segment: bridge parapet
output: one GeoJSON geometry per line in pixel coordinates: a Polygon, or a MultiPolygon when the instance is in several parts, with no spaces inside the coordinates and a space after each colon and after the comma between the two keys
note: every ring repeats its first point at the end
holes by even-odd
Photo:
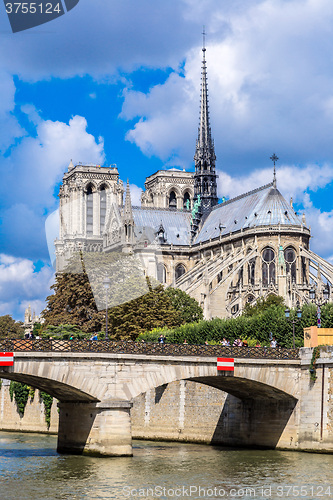
{"type": "Polygon", "coordinates": [[[101,340],[96,341],[81,339],[66,340],[52,339],[18,339],[5,339],[0,341],[0,352],[69,352],[78,353],[82,352],[93,353],[134,354],[173,356],[195,356],[218,357],[227,357],[251,359],[264,359],[299,360],[299,349],[295,349],[263,347],[245,347],[213,345],[171,344],[164,344],[145,342],[117,341],[101,340]]]}

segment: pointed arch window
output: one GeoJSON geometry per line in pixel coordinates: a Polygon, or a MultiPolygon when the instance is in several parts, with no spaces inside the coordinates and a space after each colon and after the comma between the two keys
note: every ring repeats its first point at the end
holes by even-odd
{"type": "Polygon", "coordinates": [[[106,197],[107,199],[106,193],[107,195],[106,186],[102,185],[100,189],[100,231],[101,235],[103,233],[105,228],[106,212],[106,201],[107,203],[106,197]]]}
{"type": "Polygon", "coordinates": [[[86,229],[87,235],[92,235],[93,233],[93,187],[90,183],[87,188],[86,195],[86,229]]]}
{"type": "Polygon", "coordinates": [[[169,208],[175,209],[177,208],[176,193],[173,191],[171,191],[169,195],[169,208]]]}
{"type": "Polygon", "coordinates": [[[188,210],[189,209],[191,208],[191,204],[190,195],[188,192],[185,192],[183,200],[183,207],[186,211],[188,206],[188,210]]]}
{"type": "Polygon", "coordinates": [[[175,278],[176,280],[180,278],[182,275],[186,273],[186,270],[184,265],[182,264],[178,264],[175,269],[175,278]]]}
{"type": "Polygon", "coordinates": [[[204,178],[203,183],[203,193],[208,193],[208,179],[206,178],[204,178]]]}
{"type": "Polygon", "coordinates": [[[291,247],[285,248],[284,255],[286,265],[286,269],[287,273],[289,273],[292,279],[292,281],[296,281],[296,254],[295,250],[291,247]]]}
{"type": "Polygon", "coordinates": [[[262,280],[263,286],[267,286],[271,283],[275,284],[276,268],[275,257],[275,253],[273,249],[269,247],[268,247],[263,250],[262,255],[262,280]]]}
{"type": "Polygon", "coordinates": [[[248,266],[248,283],[252,285],[256,284],[255,283],[255,268],[256,258],[253,258],[249,261],[248,266]]]}

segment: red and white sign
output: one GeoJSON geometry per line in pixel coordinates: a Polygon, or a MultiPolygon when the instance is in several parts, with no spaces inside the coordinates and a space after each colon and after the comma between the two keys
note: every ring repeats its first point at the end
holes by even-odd
{"type": "Polygon", "coordinates": [[[14,362],[14,353],[12,352],[0,352],[0,366],[13,366],[14,362]]]}
{"type": "Polygon", "coordinates": [[[220,371],[234,371],[234,358],[217,358],[217,370],[220,371]]]}

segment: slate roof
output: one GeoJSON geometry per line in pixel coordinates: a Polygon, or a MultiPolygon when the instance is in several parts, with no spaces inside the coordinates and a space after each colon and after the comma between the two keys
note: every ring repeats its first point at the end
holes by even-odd
{"type": "Polygon", "coordinates": [[[150,240],[155,238],[157,232],[161,224],[163,225],[167,244],[182,245],[189,245],[191,236],[190,232],[191,228],[190,224],[191,216],[190,212],[167,209],[133,207],[132,210],[135,226],[135,233],[136,237],[140,238],[140,230],[142,235],[143,228],[150,240]]]}
{"type": "Polygon", "coordinates": [[[260,226],[274,225],[301,226],[301,222],[297,215],[281,194],[272,183],[269,184],[215,206],[205,221],[202,228],[193,243],[203,242],[208,240],[219,237],[220,233],[219,225],[225,226],[220,234],[228,234],[243,229],[260,226]]]}

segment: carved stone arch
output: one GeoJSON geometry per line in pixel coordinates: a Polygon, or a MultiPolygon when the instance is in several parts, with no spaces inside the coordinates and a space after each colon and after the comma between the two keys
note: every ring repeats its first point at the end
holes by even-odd
{"type": "Polygon", "coordinates": [[[174,186],[168,189],[167,200],[167,206],[170,208],[176,209],[177,207],[177,199],[178,199],[180,195],[180,191],[178,187],[174,186]]]}
{"type": "Polygon", "coordinates": [[[167,193],[167,196],[169,196],[172,191],[174,191],[176,195],[176,196],[180,196],[181,194],[180,188],[176,185],[171,185],[173,186],[169,186],[167,193]]]}
{"type": "Polygon", "coordinates": [[[264,287],[268,286],[272,283],[276,283],[276,268],[278,256],[278,252],[274,249],[272,245],[267,245],[262,248],[260,252],[261,260],[261,265],[262,283],[264,287]]]}
{"type": "Polygon", "coordinates": [[[296,282],[297,274],[297,262],[299,254],[299,253],[295,247],[295,245],[291,243],[287,244],[286,244],[283,250],[284,259],[286,267],[286,272],[291,276],[292,282],[296,282]]]}
{"type": "Polygon", "coordinates": [[[187,271],[185,264],[181,262],[182,263],[178,263],[175,268],[175,280],[179,279],[182,275],[184,275],[187,271]]]}
{"type": "Polygon", "coordinates": [[[110,184],[108,184],[110,183],[104,180],[103,180],[99,182],[97,186],[97,190],[99,191],[106,190],[110,190],[111,188],[110,184]]]}
{"type": "Polygon", "coordinates": [[[87,181],[84,187],[84,192],[87,194],[90,189],[92,193],[96,192],[97,191],[97,187],[96,182],[92,181],[94,180],[90,180],[88,181],[87,181]]]}

